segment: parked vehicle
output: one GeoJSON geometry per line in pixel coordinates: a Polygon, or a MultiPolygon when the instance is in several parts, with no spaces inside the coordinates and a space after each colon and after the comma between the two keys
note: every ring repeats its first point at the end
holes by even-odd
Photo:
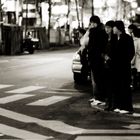
{"type": "Polygon", "coordinates": [[[28,54],[33,54],[34,52],[34,46],[33,41],[29,38],[25,38],[22,43],[21,48],[21,52],[28,51],[30,53],[28,54]]]}
{"type": "Polygon", "coordinates": [[[72,62],[72,66],[73,78],[76,84],[77,83],[84,83],[90,81],[90,71],[89,67],[88,60],[87,50],[85,49],[82,54],[79,49],[75,54],[74,54],[72,62]]]}

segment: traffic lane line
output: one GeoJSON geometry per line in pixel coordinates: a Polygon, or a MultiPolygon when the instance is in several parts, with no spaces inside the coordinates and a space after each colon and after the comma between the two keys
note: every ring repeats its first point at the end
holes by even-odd
{"type": "Polygon", "coordinates": [[[19,113],[14,112],[6,109],[0,108],[0,115],[17,121],[25,123],[34,123],[38,124],[38,125],[52,130],[56,132],[68,134],[74,135],[83,134],[95,134],[93,135],[102,134],[109,134],[107,135],[111,134],[120,135],[120,134],[127,135],[125,134],[130,135],[128,134],[133,135],[140,135],[140,130],[136,130],[120,129],[85,129],[77,127],[72,126],[65,123],[61,121],[51,120],[43,120],[33,117],[29,116],[19,113]]]}
{"type": "Polygon", "coordinates": [[[0,132],[6,135],[11,136],[18,138],[20,138],[26,140],[32,140],[30,139],[35,140],[48,140],[54,137],[50,136],[46,136],[39,134],[28,131],[21,129],[15,128],[4,124],[0,124],[0,132]]]}
{"type": "Polygon", "coordinates": [[[74,140],[140,140],[140,137],[134,136],[79,136],[74,140]]]}
{"type": "Polygon", "coordinates": [[[48,106],[56,103],[70,98],[72,97],[64,96],[53,96],[43,99],[41,99],[37,101],[27,104],[27,105],[38,106],[48,106]]]}
{"type": "Polygon", "coordinates": [[[4,104],[12,102],[23,99],[34,96],[35,95],[27,95],[21,94],[19,95],[13,95],[1,98],[0,99],[0,104],[4,104]]]}
{"type": "Polygon", "coordinates": [[[76,127],[66,124],[65,123],[61,121],[51,120],[43,120],[33,117],[29,116],[19,113],[12,111],[2,108],[0,108],[0,115],[5,117],[8,118],[21,122],[26,123],[34,123],[38,124],[38,125],[52,130],[58,132],[62,133],[75,135],[76,134],[81,134],[85,129],[80,128],[76,127]]]}
{"type": "Polygon", "coordinates": [[[38,86],[28,86],[26,87],[25,87],[13,90],[8,91],[5,93],[26,93],[37,90],[44,88],[46,87],[38,86]]]}
{"type": "Polygon", "coordinates": [[[14,86],[15,85],[12,85],[0,84],[0,89],[6,88],[14,86]]]}

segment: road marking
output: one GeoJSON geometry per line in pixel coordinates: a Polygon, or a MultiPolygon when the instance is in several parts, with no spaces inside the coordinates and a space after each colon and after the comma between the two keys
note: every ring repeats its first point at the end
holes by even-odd
{"type": "Polygon", "coordinates": [[[28,86],[26,87],[17,89],[8,91],[5,93],[26,93],[37,90],[44,88],[46,87],[38,86],[28,86]]]}
{"type": "Polygon", "coordinates": [[[15,85],[10,85],[0,84],[0,89],[6,88],[14,86],[15,85]]]}
{"type": "Polygon", "coordinates": [[[110,134],[117,135],[127,135],[125,134],[132,135],[132,134],[139,135],[140,137],[140,130],[136,130],[122,129],[85,129],[87,130],[83,131],[83,134],[95,134],[93,135],[105,134],[112,135],[110,134]]]}
{"type": "Polygon", "coordinates": [[[138,103],[137,103],[132,106],[135,108],[140,108],[140,104],[138,103]]]}
{"type": "Polygon", "coordinates": [[[76,134],[80,134],[84,131],[86,130],[84,129],[68,125],[61,121],[51,120],[43,120],[29,116],[19,113],[14,112],[6,109],[0,108],[0,115],[5,117],[8,118],[21,122],[26,123],[35,123],[43,127],[53,130],[53,131],[62,133],[74,135],[76,134]]]}
{"type": "Polygon", "coordinates": [[[134,129],[132,130],[136,129],[140,129],[140,124],[131,124],[127,126],[122,126],[125,128],[134,129]]]}
{"type": "MultiPolygon", "coordinates": [[[[140,117],[140,113],[133,113],[132,116],[136,117],[140,117]]],[[[131,116],[131,115],[130,114],[130,116],[131,116]]]]}
{"type": "Polygon", "coordinates": [[[4,134],[0,133],[0,137],[4,136],[4,134]]]}
{"type": "Polygon", "coordinates": [[[65,123],[61,121],[51,120],[43,120],[29,116],[19,113],[14,112],[6,109],[0,108],[0,115],[11,119],[25,123],[35,123],[41,126],[52,130],[56,132],[68,134],[74,135],[79,134],[95,134],[93,135],[102,134],[109,134],[107,135],[112,134],[118,135],[122,134],[125,135],[127,134],[132,135],[136,134],[134,135],[140,135],[140,130],[136,130],[120,129],[85,129],[72,126],[65,123]]]}
{"type": "Polygon", "coordinates": [[[9,62],[9,60],[0,60],[0,63],[5,63],[9,62]]]}
{"type": "Polygon", "coordinates": [[[0,132],[6,135],[11,136],[18,138],[24,139],[27,140],[32,140],[30,139],[35,140],[45,140],[53,138],[51,135],[50,137],[42,135],[28,131],[16,128],[2,124],[0,124],[0,132]]]}
{"type": "Polygon", "coordinates": [[[64,96],[53,96],[43,99],[41,99],[37,101],[27,104],[27,105],[40,106],[48,106],[56,103],[70,98],[72,97],[64,96]]]}
{"type": "Polygon", "coordinates": [[[79,136],[74,140],[140,140],[140,135],[139,137],[137,136],[79,136]]]}
{"type": "Polygon", "coordinates": [[[27,95],[21,94],[19,95],[14,95],[1,98],[0,99],[0,104],[4,104],[8,103],[22,99],[27,98],[35,95],[27,95]]]}

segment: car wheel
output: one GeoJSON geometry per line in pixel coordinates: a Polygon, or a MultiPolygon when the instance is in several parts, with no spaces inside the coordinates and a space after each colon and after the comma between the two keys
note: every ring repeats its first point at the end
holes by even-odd
{"type": "Polygon", "coordinates": [[[73,73],[73,75],[75,83],[82,84],[89,82],[88,81],[88,76],[80,73],[73,73]]]}
{"type": "Polygon", "coordinates": [[[73,73],[73,77],[75,82],[78,83],[80,83],[82,79],[82,75],[79,73],[73,73]]]}
{"type": "Polygon", "coordinates": [[[31,48],[27,51],[29,51],[29,54],[33,54],[34,52],[34,48],[31,48]]]}

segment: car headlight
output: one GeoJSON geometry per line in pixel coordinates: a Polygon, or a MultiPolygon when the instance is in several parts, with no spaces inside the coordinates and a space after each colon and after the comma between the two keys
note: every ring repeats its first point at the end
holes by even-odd
{"type": "Polygon", "coordinates": [[[80,55],[76,52],[74,56],[73,57],[73,61],[80,61],[80,55]]]}

